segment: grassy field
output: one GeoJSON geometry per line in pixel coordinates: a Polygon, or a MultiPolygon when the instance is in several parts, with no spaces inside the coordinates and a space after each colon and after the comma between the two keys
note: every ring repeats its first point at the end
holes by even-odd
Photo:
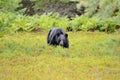
{"type": "Polygon", "coordinates": [[[67,33],[69,34],[70,47],[69,49],[65,49],[61,47],[57,46],[59,47],[50,46],[46,44],[46,40],[47,32],[34,33],[30,33],[22,32],[23,33],[8,34],[4,34],[6,35],[0,37],[0,80],[119,80],[120,78],[120,37],[119,33],[108,34],[100,32],[93,32],[95,33],[89,32],[71,32],[67,33]]]}

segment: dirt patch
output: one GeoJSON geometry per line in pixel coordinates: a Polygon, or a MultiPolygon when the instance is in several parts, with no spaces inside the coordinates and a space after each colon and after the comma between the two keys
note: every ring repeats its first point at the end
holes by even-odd
{"type": "Polygon", "coordinates": [[[70,2],[66,3],[60,2],[48,2],[50,3],[46,3],[45,7],[42,9],[38,9],[37,13],[41,15],[41,14],[46,13],[52,12],[56,12],[63,16],[68,16],[70,19],[70,17],[74,17],[76,15],[81,15],[82,13],[77,9],[76,4],[79,2],[70,2]]]}
{"type": "Polygon", "coordinates": [[[83,7],[82,7],[79,9],[77,9],[76,4],[79,3],[75,1],[67,2],[68,3],[62,2],[49,2],[45,3],[44,7],[42,8],[37,9],[37,10],[33,8],[36,4],[34,3],[36,2],[32,2],[28,0],[23,0],[18,4],[22,4],[22,6],[16,8],[16,12],[17,11],[21,9],[26,8],[25,13],[24,11],[24,15],[32,15],[37,14],[42,15],[43,13],[56,12],[60,14],[62,16],[67,16],[69,18],[74,17],[76,15],[80,15],[84,13],[85,8],[83,7]]]}

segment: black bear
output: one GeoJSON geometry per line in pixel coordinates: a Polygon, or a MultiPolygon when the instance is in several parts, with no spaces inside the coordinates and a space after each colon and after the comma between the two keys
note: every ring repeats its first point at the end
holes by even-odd
{"type": "Polygon", "coordinates": [[[51,29],[50,30],[48,33],[47,39],[47,43],[51,45],[58,45],[62,46],[66,48],[69,48],[69,45],[68,34],[66,33],[65,32],[62,28],[55,27],[51,29]]]}

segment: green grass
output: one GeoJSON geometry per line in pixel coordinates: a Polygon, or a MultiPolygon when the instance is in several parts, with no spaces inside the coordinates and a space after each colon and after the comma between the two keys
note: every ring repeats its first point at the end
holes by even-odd
{"type": "Polygon", "coordinates": [[[95,33],[89,32],[71,32],[67,33],[69,34],[70,47],[69,49],[65,49],[61,47],[57,46],[57,47],[46,45],[46,40],[47,32],[33,33],[29,33],[21,32],[23,33],[7,34],[3,35],[5,36],[0,37],[0,80],[29,80],[27,79],[34,80],[119,80],[120,78],[120,37],[119,33],[109,34],[98,32],[93,32],[95,33]]]}

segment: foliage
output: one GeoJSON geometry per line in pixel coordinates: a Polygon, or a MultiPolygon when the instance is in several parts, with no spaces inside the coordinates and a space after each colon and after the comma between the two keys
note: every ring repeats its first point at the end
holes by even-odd
{"type": "Polygon", "coordinates": [[[51,29],[49,28],[56,26],[61,27],[65,29],[68,25],[69,21],[66,17],[60,17],[57,13],[55,14],[50,13],[46,15],[47,14],[44,14],[41,16],[36,15],[32,16],[15,15],[12,13],[6,13],[6,14],[2,12],[1,11],[0,15],[2,15],[0,21],[0,31],[9,32],[15,32],[20,30],[21,28],[23,32],[24,31],[31,31],[36,27],[47,29],[51,29]]]}
{"type": "Polygon", "coordinates": [[[71,20],[70,20],[66,17],[61,17],[58,13],[54,13],[44,14],[40,16],[36,15],[32,16],[26,16],[14,14],[10,12],[6,13],[2,12],[0,12],[1,17],[0,20],[0,31],[5,32],[15,32],[20,30],[21,29],[23,31],[32,31],[34,28],[39,27],[37,28],[42,28],[47,30],[51,28],[52,27],[57,26],[63,28],[65,30],[69,25],[74,31],[78,31],[80,30],[85,31],[96,30],[108,32],[115,32],[116,30],[116,26],[120,27],[118,26],[120,25],[119,16],[114,17],[112,18],[100,19],[96,17],[88,18],[90,17],[84,16],[77,16],[71,20]]]}
{"type": "Polygon", "coordinates": [[[12,13],[6,13],[6,14],[1,12],[0,15],[2,15],[0,21],[0,27],[1,31],[10,32],[14,32],[22,28],[23,30],[28,31],[32,28],[33,28],[38,24],[39,24],[38,18],[40,17],[38,16],[30,17],[28,16],[16,15],[12,13]]]}
{"type": "Polygon", "coordinates": [[[94,18],[90,18],[83,16],[79,16],[81,17],[77,16],[74,18],[73,19],[70,24],[71,24],[71,25],[75,31],[79,30],[88,31],[89,29],[96,28],[97,24],[97,20],[94,18]]]}
{"type": "MultiPolygon", "coordinates": [[[[25,31],[32,31],[34,28],[39,27],[37,28],[50,29],[52,27],[56,26],[61,27],[65,29],[67,29],[67,27],[71,27],[73,31],[96,31],[94,30],[104,31],[110,33],[117,31],[120,31],[119,28],[120,30],[120,6],[119,8],[120,3],[119,0],[89,0],[79,1],[81,2],[77,5],[78,7],[85,6],[85,13],[83,15],[74,17],[70,20],[65,16],[66,17],[62,17],[57,13],[52,13],[52,12],[47,14],[39,15],[41,16],[36,15],[32,16],[26,16],[20,15],[22,14],[18,12],[14,12],[14,10],[20,1],[18,0],[12,1],[14,0],[9,1],[3,0],[1,1],[0,2],[0,17],[1,15],[0,22],[0,31],[5,32],[15,32],[20,30],[25,31]]],[[[41,1],[37,0],[31,0],[33,1],[37,1],[38,4],[41,1]]],[[[57,1],[55,0],[48,0],[45,2],[49,1],[57,1]]],[[[44,4],[44,1],[40,0],[43,2],[44,4]]],[[[42,3],[39,4],[42,5],[42,3]]],[[[68,0],[64,0],[66,1],[68,0]]]]}
{"type": "MultiPolygon", "coordinates": [[[[120,18],[120,6],[119,8],[120,3],[119,0],[83,0],[85,1],[80,1],[80,4],[78,4],[78,9],[80,6],[84,6],[86,7],[85,14],[82,15],[85,16],[86,16],[90,18],[91,20],[91,18],[95,18],[96,21],[96,19],[98,20],[94,23],[96,24],[97,21],[97,24],[98,25],[92,27],[96,27],[96,26],[99,28],[97,29],[101,31],[114,32],[116,28],[116,26],[120,24],[120,20],[119,22],[118,17],[120,18]]],[[[87,24],[83,24],[86,25],[87,27],[87,24]]]]}
{"type": "Polygon", "coordinates": [[[95,16],[96,16],[96,15],[100,17],[98,18],[107,18],[115,16],[117,16],[116,13],[120,13],[120,8],[119,7],[120,3],[119,0],[86,0],[82,1],[80,0],[80,3],[77,5],[79,9],[80,6],[85,6],[86,8],[84,16],[85,15],[90,17],[95,16]]]}
{"type": "Polygon", "coordinates": [[[17,7],[19,2],[21,1],[19,0],[0,0],[0,11],[7,12],[11,11],[9,12],[16,12],[14,11],[16,7],[17,7]]]}
{"type": "Polygon", "coordinates": [[[40,18],[41,27],[42,26],[45,28],[50,29],[50,28],[55,26],[60,27],[64,29],[69,25],[69,19],[65,17],[60,17],[59,14],[55,13],[54,14],[52,13],[48,13],[50,14],[45,15],[47,14],[43,14],[40,18]]]}

